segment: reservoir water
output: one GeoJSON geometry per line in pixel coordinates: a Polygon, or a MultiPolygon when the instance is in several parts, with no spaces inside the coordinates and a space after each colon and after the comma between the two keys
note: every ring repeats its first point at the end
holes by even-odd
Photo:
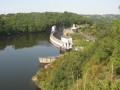
{"type": "Polygon", "coordinates": [[[59,49],[55,47],[55,46],[50,43],[49,38],[49,34],[45,34],[35,33],[33,34],[25,34],[10,36],[0,36],[0,90],[39,90],[32,80],[31,79],[34,74],[39,70],[41,66],[39,63],[38,58],[41,56],[55,56],[59,55],[59,49]]]}

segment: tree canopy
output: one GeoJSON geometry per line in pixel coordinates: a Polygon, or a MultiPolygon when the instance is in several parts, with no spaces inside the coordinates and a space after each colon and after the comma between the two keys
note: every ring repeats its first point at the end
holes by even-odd
{"type": "Polygon", "coordinates": [[[31,32],[39,32],[49,30],[47,29],[51,27],[51,26],[55,24],[55,25],[60,26],[68,27],[75,23],[76,24],[81,23],[85,21],[85,17],[82,16],[74,13],[66,12],[62,13],[54,12],[46,12],[44,13],[20,13],[14,14],[0,15],[0,34],[12,34],[16,33],[31,32]]]}

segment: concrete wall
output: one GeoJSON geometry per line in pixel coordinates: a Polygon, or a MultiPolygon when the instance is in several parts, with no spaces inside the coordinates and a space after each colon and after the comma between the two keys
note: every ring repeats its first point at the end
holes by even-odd
{"type": "MultiPolygon", "coordinates": [[[[50,38],[51,43],[55,45],[57,47],[61,49],[61,48],[67,50],[72,49],[73,41],[72,43],[72,38],[67,36],[63,36],[65,35],[61,36],[61,40],[56,38],[53,34],[55,34],[53,33],[55,32],[51,33],[50,38]]],[[[65,32],[64,30],[63,33],[65,32]]]]}
{"type": "Polygon", "coordinates": [[[50,36],[50,40],[52,44],[53,44],[57,47],[59,48],[63,45],[62,44],[61,40],[58,39],[53,36],[53,32],[50,36]]]}

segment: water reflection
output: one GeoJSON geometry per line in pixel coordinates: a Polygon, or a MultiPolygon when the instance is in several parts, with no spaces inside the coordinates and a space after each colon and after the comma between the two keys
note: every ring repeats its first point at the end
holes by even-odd
{"type": "Polygon", "coordinates": [[[14,49],[18,49],[32,47],[39,44],[50,46],[52,44],[49,44],[45,42],[42,42],[40,41],[49,40],[49,35],[48,35],[44,33],[40,34],[41,33],[35,33],[33,34],[23,34],[19,35],[5,36],[0,36],[0,50],[6,49],[4,48],[7,46],[8,46],[12,45],[14,49]]]}

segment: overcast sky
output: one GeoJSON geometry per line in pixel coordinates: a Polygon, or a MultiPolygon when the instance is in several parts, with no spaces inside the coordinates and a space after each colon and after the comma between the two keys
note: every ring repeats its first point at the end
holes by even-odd
{"type": "Polygon", "coordinates": [[[119,11],[118,7],[120,4],[120,0],[0,0],[0,14],[15,13],[26,12],[24,13],[31,12],[50,12],[48,11],[57,12],[63,12],[65,11],[72,12],[80,14],[120,14],[120,9],[119,11]]]}

